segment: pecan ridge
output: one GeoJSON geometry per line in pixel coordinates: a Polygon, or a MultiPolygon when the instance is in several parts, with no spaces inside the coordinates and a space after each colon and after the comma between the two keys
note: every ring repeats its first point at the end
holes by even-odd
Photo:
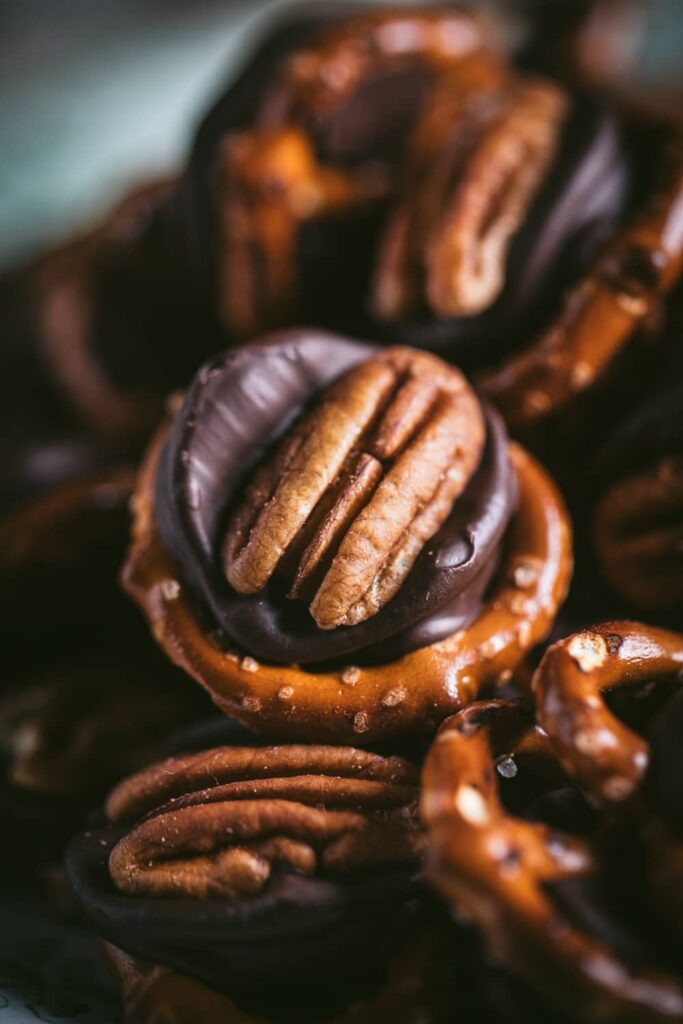
{"type": "Polygon", "coordinates": [[[349,875],[376,865],[409,864],[416,859],[420,836],[417,820],[418,768],[400,757],[383,757],[356,749],[316,746],[253,748],[225,747],[164,761],[124,781],[110,796],[106,807],[111,820],[126,821],[145,815],[114,847],[109,858],[109,872],[117,888],[127,893],[222,898],[258,894],[266,884],[276,864],[307,874],[349,875]]]}
{"type": "Polygon", "coordinates": [[[460,372],[429,355],[399,348],[386,351],[356,368],[332,385],[312,412],[302,418],[267,462],[256,472],[228,526],[224,543],[224,566],[229,583],[240,593],[255,593],[264,587],[277,570],[290,576],[290,597],[311,596],[310,611],[320,629],[360,623],[375,614],[397,593],[426,542],[443,523],[480,462],[485,438],[485,424],[479,401],[460,372]]]}
{"type": "Polygon", "coordinates": [[[478,69],[478,77],[454,94],[450,88],[438,104],[427,109],[415,132],[405,195],[389,220],[382,243],[374,287],[374,305],[378,316],[391,319],[411,312],[422,296],[436,316],[474,315],[486,309],[500,293],[505,283],[506,260],[512,238],[524,220],[556,150],[567,107],[565,93],[553,84],[535,80],[507,84],[495,63],[478,69]]]}

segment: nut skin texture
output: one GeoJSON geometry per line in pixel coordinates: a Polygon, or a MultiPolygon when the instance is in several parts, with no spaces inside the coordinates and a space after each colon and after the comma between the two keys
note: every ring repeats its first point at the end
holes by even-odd
{"type": "Polygon", "coordinates": [[[435,148],[433,141],[435,112],[429,108],[425,114],[427,125],[418,125],[413,148],[417,151],[406,198],[389,220],[381,247],[375,283],[375,310],[380,317],[393,318],[412,313],[422,296],[436,317],[474,316],[489,307],[503,290],[510,241],[520,226],[556,150],[567,106],[564,91],[549,83],[532,80],[515,83],[490,69],[491,82],[475,80],[470,94],[457,83],[446,82],[457,98],[449,90],[445,104],[449,117],[459,128],[441,126],[440,146],[431,161],[424,156],[435,148]]]}
{"type": "Polygon", "coordinates": [[[399,589],[423,546],[442,524],[481,460],[486,431],[479,403],[461,374],[430,355],[405,349],[390,349],[349,372],[323,395],[315,410],[297,425],[247,487],[246,497],[228,525],[224,549],[227,579],[237,592],[250,593],[261,590],[313,518],[313,535],[307,540],[295,576],[295,593],[323,561],[325,573],[315,587],[309,610],[320,629],[361,623],[381,609],[399,589]]]}
{"type": "MultiPolygon", "coordinates": [[[[638,887],[663,917],[675,917],[676,887],[680,885],[681,841],[668,831],[646,773],[649,759],[660,749],[650,729],[648,742],[617,719],[607,707],[602,693],[618,694],[634,710],[656,686],[680,696],[680,667],[683,657],[683,636],[633,622],[609,622],[561,640],[547,650],[532,680],[537,716],[519,703],[495,701],[474,703],[443,724],[426,762],[423,780],[422,813],[430,837],[429,874],[450,905],[471,915],[497,959],[524,979],[557,1011],[566,1015],[566,999],[579,1008],[579,1020],[664,1022],[683,1020],[683,985],[670,963],[663,967],[657,946],[633,956],[618,929],[640,927],[643,912],[625,926],[603,894],[605,880],[638,887]],[[576,833],[543,824],[543,814],[526,809],[524,816],[509,812],[500,797],[496,766],[501,757],[515,765],[514,776],[530,772],[553,794],[582,793],[593,822],[576,833]],[[647,856],[635,855],[626,873],[619,866],[627,856],[622,844],[637,837],[647,856]]],[[[628,894],[614,897],[628,905],[628,894]]]]}
{"type": "Polygon", "coordinates": [[[243,657],[240,653],[221,651],[208,636],[185,593],[172,603],[164,602],[158,586],[164,579],[177,577],[177,569],[157,534],[153,506],[156,468],[166,434],[163,428],[149,451],[142,468],[134,501],[134,537],[123,575],[124,588],[147,616],[156,638],[171,659],[201,683],[224,712],[272,735],[302,740],[327,740],[366,745],[380,738],[433,729],[438,722],[523,660],[525,653],[547,634],[567,590],[571,573],[571,533],[565,508],[555,487],[540,466],[520,448],[511,444],[510,455],[520,485],[520,505],[509,531],[506,554],[497,583],[483,612],[466,630],[379,667],[359,668],[350,686],[341,672],[305,672],[295,666],[270,666],[243,657]],[[533,579],[520,588],[513,580],[521,563],[534,567],[533,579]]]}
{"type": "Polygon", "coordinates": [[[104,939],[145,964],[164,967],[259,1016],[312,1021],[327,1019],[382,989],[386,969],[428,915],[419,870],[424,837],[418,816],[419,764],[406,758],[339,746],[266,744],[232,720],[206,722],[201,729],[177,738],[177,746],[198,743],[195,753],[183,753],[154,764],[119,784],[107,799],[102,826],[94,825],[73,840],[66,858],[67,877],[79,906],[104,939]],[[203,748],[208,735],[224,745],[203,748]]]}
{"type": "Polygon", "coordinates": [[[416,815],[418,772],[411,763],[399,758],[387,758],[351,748],[312,746],[304,747],[220,748],[162,762],[123,782],[109,797],[106,808],[111,821],[134,823],[142,809],[143,817],[116,843],[109,857],[109,873],[119,891],[136,896],[181,896],[200,900],[251,897],[263,891],[276,867],[305,874],[338,877],[415,861],[421,844],[416,815]]]}

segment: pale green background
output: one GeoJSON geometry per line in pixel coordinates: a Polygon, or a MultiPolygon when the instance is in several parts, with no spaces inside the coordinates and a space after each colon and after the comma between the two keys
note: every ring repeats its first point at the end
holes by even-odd
{"type": "MultiPolygon", "coordinates": [[[[68,231],[99,211],[111,198],[145,175],[175,168],[186,150],[192,124],[220,81],[249,29],[245,24],[288,0],[0,0],[0,265],[68,231]]],[[[653,0],[648,51],[641,62],[642,72],[649,77],[680,62],[683,54],[683,0],[653,0]]]]}

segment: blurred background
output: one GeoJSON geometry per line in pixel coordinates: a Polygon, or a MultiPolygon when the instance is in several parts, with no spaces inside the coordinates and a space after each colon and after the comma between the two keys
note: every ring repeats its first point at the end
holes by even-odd
{"type": "MultiPolygon", "coordinates": [[[[229,70],[253,25],[273,8],[287,6],[288,0],[0,0],[0,268],[26,256],[84,223],[130,185],[144,177],[176,168],[183,158],[195,121],[229,70]]],[[[681,71],[683,56],[683,0],[644,0],[644,44],[637,60],[638,72],[645,81],[666,81],[681,71]]],[[[545,13],[564,0],[499,0],[499,5],[512,11],[522,3],[542,5],[545,13]]]]}

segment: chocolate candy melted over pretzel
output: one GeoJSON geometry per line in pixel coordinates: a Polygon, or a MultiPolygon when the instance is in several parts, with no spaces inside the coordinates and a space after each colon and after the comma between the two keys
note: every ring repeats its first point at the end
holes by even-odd
{"type": "Polygon", "coordinates": [[[461,374],[430,355],[406,349],[372,350],[365,346],[314,333],[294,333],[226,355],[200,372],[177,415],[158,467],[155,515],[161,537],[199,601],[215,619],[227,642],[262,658],[285,663],[325,662],[350,653],[387,660],[452,634],[475,618],[498,561],[501,542],[514,506],[515,490],[502,427],[495,416],[483,408],[461,374]]]}
{"type": "Polygon", "coordinates": [[[519,705],[495,701],[474,703],[445,724],[428,759],[422,805],[433,846],[431,870],[436,883],[452,904],[471,914],[493,955],[539,992],[564,1019],[656,1022],[683,1020],[683,964],[679,949],[683,847],[681,839],[681,667],[683,663],[683,636],[631,622],[612,622],[562,640],[547,651],[533,679],[538,718],[519,705]]]}
{"type": "Polygon", "coordinates": [[[651,397],[618,428],[599,453],[595,473],[599,488],[594,517],[595,542],[602,570],[614,589],[631,607],[661,614],[672,613],[683,607],[683,416],[683,387],[679,384],[651,397]]]}
{"type": "Polygon", "coordinates": [[[171,966],[235,997],[277,1002],[278,992],[299,1006],[328,986],[327,1000],[348,999],[377,975],[403,933],[418,900],[414,876],[422,840],[417,815],[419,771],[410,761],[347,748],[316,746],[225,746],[167,760],[123,782],[108,798],[109,827],[74,844],[68,869],[79,899],[109,941],[146,961],[171,966]]]}
{"type": "Polygon", "coordinates": [[[188,178],[192,223],[200,231],[199,250],[211,248],[218,303],[224,324],[232,335],[249,336],[296,319],[354,329],[369,318],[386,338],[445,352],[458,364],[474,367],[493,364],[554,311],[563,287],[581,273],[623,213],[630,183],[627,153],[615,113],[591,98],[573,98],[562,85],[516,71],[499,51],[492,26],[471,13],[448,7],[392,8],[361,12],[349,5],[312,8],[276,27],[240,78],[222,97],[201,128],[188,178]]]}

